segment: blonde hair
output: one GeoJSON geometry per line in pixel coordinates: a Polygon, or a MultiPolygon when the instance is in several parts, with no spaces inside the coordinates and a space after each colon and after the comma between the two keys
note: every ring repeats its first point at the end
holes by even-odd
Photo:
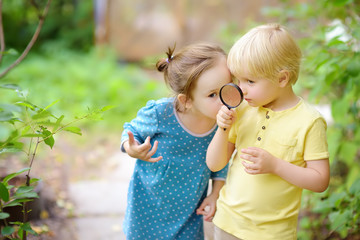
{"type": "MultiPolygon", "coordinates": [[[[175,96],[180,94],[185,94],[188,99],[192,99],[191,93],[202,73],[216,65],[222,57],[226,58],[226,54],[221,47],[215,44],[207,43],[197,43],[195,44],[189,45],[180,50],[178,53],[174,54],[175,46],[172,48],[169,47],[166,53],[167,57],[159,60],[156,65],[159,72],[164,72],[164,78],[166,83],[170,88],[175,96]]],[[[175,97],[175,106],[177,111],[181,111],[177,98],[175,97]]]]}
{"type": "Polygon", "coordinates": [[[276,80],[279,76],[280,71],[285,70],[289,72],[289,81],[291,84],[295,84],[298,78],[302,54],[300,48],[285,27],[275,23],[262,25],[252,29],[239,39],[230,50],[228,56],[228,66],[233,76],[242,75],[246,69],[250,75],[255,78],[266,78],[272,80],[276,80]]]}

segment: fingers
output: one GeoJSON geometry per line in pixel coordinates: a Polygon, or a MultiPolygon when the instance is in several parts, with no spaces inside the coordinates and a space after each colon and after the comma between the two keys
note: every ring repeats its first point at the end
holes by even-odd
{"type": "Polygon", "coordinates": [[[241,149],[241,152],[252,156],[257,157],[259,154],[259,149],[255,147],[247,147],[249,148],[241,149]]]}
{"type": "Polygon", "coordinates": [[[142,152],[148,152],[151,148],[150,137],[148,136],[145,140],[145,142],[143,144],[139,145],[138,150],[142,152]]]}
{"type": "Polygon", "coordinates": [[[133,133],[130,131],[128,131],[129,141],[128,139],[129,143],[130,146],[135,145],[135,141],[133,133]]]}
{"type": "Polygon", "coordinates": [[[206,203],[208,202],[204,201],[202,203],[196,211],[196,212],[198,215],[202,215],[206,214],[205,208],[206,208],[208,204],[206,203]]]}
{"type": "Polygon", "coordinates": [[[154,163],[159,161],[163,159],[162,158],[164,157],[160,156],[155,158],[151,158],[145,161],[150,162],[154,163]]]}
{"type": "MultiPolygon", "coordinates": [[[[158,146],[158,141],[155,141],[153,146],[151,150],[147,153],[147,157],[149,162],[156,162],[161,160],[162,158],[162,156],[156,157],[157,158],[152,158],[152,156],[156,153],[158,146]]],[[[150,146],[151,148],[151,145],[150,146]]]]}
{"type": "Polygon", "coordinates": [[[128,130],[129,141],[128,139],[129,151],[126,152],[130,155],[130,156],[144,161],[151,162],[157,162],[159,161],[164,157],[160,156],[153,158],[151,157],[156,153],[158,146],[158,141],[155,141],[153,147],[151,144],[150,140],[151,140],[149,136],[145,139],[144,143],[140,144],[136,141],[132,132],[128,130]]]}
{"type": "Polygon", "coordinates": [[[242,161],[242,165],[244,166],[245,173],[246,171],[249,175],[250,174],[254,175],[259,173],[259,171],[258,166],[252,163],[248,163],[244,161],[242,161]]]}
{"type": "Polygon", "coordinates": [[[217,115],[217,123],[219,127],[224,128],[230,128],[235,119],[236,115],[235,111],[232,109],[228,109],[227,107],[223,106],[219,111],[217,115]]]}

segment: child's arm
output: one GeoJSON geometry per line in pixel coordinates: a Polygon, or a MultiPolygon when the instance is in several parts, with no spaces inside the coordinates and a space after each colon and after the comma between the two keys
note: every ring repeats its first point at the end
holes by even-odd
{"type": "Polygon", "coordinates": [[[200,206],[196,211],[196,212],[198,215],[202,215],[204,216],[204,220],[210,222],[212,219],[215,213],[216,209],[216,202],[219,196],[219,192],[223,186],[225,182],[226,181],[220,180],[213,180],[212,183],[212,190],[210,194],[205,198],[200,206]],[[208,209],[207,207],[208,205],[208,209]]]}
{"type": "Polygon", "coordinates": [[[306,167],[301,167],[290,163],[281,159],[277,158],[265,150],[260,148],[250,147],[249,148],[240,150],[243,154],[239,157],[251,162],[242,162],[246,172],[250,174],[257,174],[270,173],[275,174],[292,184],[302,188],[317,192],[322,192],[326,190],[329,184],[330,176],[329,163],[329,159],[306,161],[306,167]]]}
{"type": "Polygon", "coordinates": [[[217,115],[217,120],[218,128],[213,138],[208,147],[206,157],[206,163],[210,170],[214,172],[218,171],[224,168],[227,164],[236,146],[232,143],[228,142],[229,133],[231,126],[235,119],[235,110],[229,110],[227,107],[223,106],[219,111],[217,115]]]}
{"type": "Polygon", "coordinates": [[[123,143],[123,146],[128,155],[134,158],[149,162],[156,162],[162,159],[162,156],[156,157],[157,158],[152,158],[152,157],[156,152],[158,146],[158,142],[156,141],[154,142],[154,146],[151,146],[150,141],[150,137],[147,137],[144,143],[143,144],[139,144],[134,138],[133,132],[129,131],[128,132],[129,139],[123,143]]]}

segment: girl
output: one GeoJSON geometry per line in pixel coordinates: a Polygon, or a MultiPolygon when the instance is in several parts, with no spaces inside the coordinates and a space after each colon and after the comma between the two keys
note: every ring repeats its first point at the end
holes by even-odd
{"type": "Polygon", "coordinates": [[[130,156],[137,159],[133,175],[130,182],[128,193],[128,204],[124,224],[124,231],[128,240],[139,239],[204,239],[202,214],[207,222],[211,220],[215,212],[215,205],[220,189],[223,185],[227,171],[226,167],[218,172],[211,172],[206,165],[205,161],[206,149],[216,130],[216,115],[222,105],[218,96],[219,90],[224,84],[231,82],[231,75],[227,67],[226,55],[220,47],[210,44],[200,43],[186,47],[174,55],[174,49],[169,48],[166,59],[159,60],[156,66],[159,71],[164,72],[164,80],[174,93],[174,98],[164,98],[156,101],[150,100],[146,106],[139,111],[136,118],[129,123],[125,123],[122,138],[122,150],[127,152],[130,156]],[[209,179],[213,180],[212,191],[206,198],[209,179]]]}

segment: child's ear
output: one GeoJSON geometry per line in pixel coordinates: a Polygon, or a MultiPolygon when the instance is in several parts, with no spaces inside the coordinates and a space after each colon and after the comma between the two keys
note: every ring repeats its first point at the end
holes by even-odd
{"type": "Polygon", "coordinates": [[[290,73],[286,70],[281,70],[279,73],[279,79],[278,77],[280,87],[284,87],[287,86],[288,82],[289,84],[290,78],[290,73]]]}
{"type": "Polygon", "coordinates": [[[178,101],[183,109],[185,110],[191,107],[191,99],[190,99],[184,94],[179,94],[177,97],[178,101]]]}

